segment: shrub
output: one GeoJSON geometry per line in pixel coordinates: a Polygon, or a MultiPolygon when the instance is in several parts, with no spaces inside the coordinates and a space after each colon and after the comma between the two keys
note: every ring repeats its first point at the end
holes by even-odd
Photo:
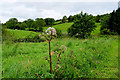
{"type": "Polygon", "coordinates": [[[96,25],[95,27],[95,23],[92,16],[91,15],[83,14],[85,15],[81,16],[81,18],[75,21],[73,25],[69,28],[68,29],[68,34],[71,36],[75,36],[83,38],[85,38],[89,36],[90,36],[91,32],[95,29],[96,25]]]}

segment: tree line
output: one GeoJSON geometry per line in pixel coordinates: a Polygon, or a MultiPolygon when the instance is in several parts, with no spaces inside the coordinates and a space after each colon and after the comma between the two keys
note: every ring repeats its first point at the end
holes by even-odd
{"type": "Polygon", "coordinates": [[[80,18],[79,14],[75,14],[77,15],[72,15],[74,16],[70,15],[69,17],[65,16],[64,15],[62,19],[55,20],[54,18],[44,18],[46,19],[40,18],[36,18],[35,20],[31,19],[28,19],[22,22],[19,22],[17,18],[10,18],[7,22],[3,24],[3,27],[5,27],[9,29],[16,29],[23,30],[36,31],[40,31],[38,32],[43,31],[43,27],[56,25],[57,24],[65,23],[69,22],[73,22],[79,19],[80,18]]]}
{"type": "Polygon", "coordinates": [[[32,31],[30,30],[37,31],[43,31],[43,28],[42,27],[48,26],[52,26],[55,21],[53,18],[44,18],[46,19],[40,18],[36,18],[35,20],[31,19],[28,19],[22,22],[18,22],[17,18],[12,18],[10,19],[5,23],[2,25],[10,29],[16,29],[25,30],[26,29],[32,31]]]}
{"type": "Polygon", "coordinates": [[[77,36],[82,37],[84,38],[88,36],[90,36],[91,32],[95,29],[96,26],[95,25],[96,21],[97,23],[101,23],[101,28],[100,30],[101,34],[120,34],[120,8],[117,8],[119,9],[113,11],[112,13],[101,15],[94,16],[90,14],[89,16],[87,13],[80,12],[82,13],[80,13],[72,16],[71,14],[69,17],[65,16],[64,15],[62,19],[55,20],[54,18],[44,18],[46,19],[40,18],[36,18],[35,20],[31,19],[28,19],[22,22],[18,22],[17,18],[13,18],[9,19],[6,23],[3,24],[3,28],[4,27],[11,29],[18,29],[22,30],[37,31],[41,32],[43,31],[43,27],[49,26],[53,26],[54,25],[64,23],[71,22],[75,23],[68,29],[68,33],[70,36],[79,35],[77,36]]]}

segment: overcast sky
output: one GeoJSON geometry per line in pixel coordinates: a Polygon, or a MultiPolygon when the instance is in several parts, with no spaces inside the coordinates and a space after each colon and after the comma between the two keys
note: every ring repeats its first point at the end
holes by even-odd
{"type": "Polygon", "coordinates": [[[72,15],[80,13],[81,11],[86,12],[89,14],[95,15],[100,14],[98,15],[102,14],[109,13],[118,8],[118,1],[120,0],[1,0],[0,3],[0,19],[2,23],[3,23],[7,21],[11,18],[15,17],[16,18],[20,21],[23,21],[30,18],[32,19],[39,18],[37,17],[41,18],[45,18],[49,17],[52,18],[59,19],[63,17],[65,14],[68,18],[69,15],[72,15]]]}

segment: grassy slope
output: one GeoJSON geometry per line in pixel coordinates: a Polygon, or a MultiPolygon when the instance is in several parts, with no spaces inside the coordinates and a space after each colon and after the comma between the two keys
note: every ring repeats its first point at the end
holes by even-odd
{"type": "Polygon", "coordinates": [[[16,38],[24,38],[28,36],[28,35],[32,35],[30,36],[34,35],[38,34],[38,33],[31,31],[18,30],[7,29],[8,33],[9,33],[15,37],[16,38]]]}
{"type": "MultiPolygon", "coordinates": [[[[52,27],[57,28],[63,31],[61,32],[63,33],[67,33],[67,29],[74,23],[63,23],[61,24],[60,24],[52,26],[52,27]]],[[[44,30],[45,31],[48,27],[45,27],[44,30]]]]}

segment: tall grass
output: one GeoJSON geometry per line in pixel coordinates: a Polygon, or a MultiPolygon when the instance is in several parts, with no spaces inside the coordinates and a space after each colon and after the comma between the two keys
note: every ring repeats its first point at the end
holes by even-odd
{"type": "Polygon", "coordinates": [[[52,49],[58,44],[67,46],[67,50],[64,54],[60,55],[62,56],[60,66],[62,67],[57,67],[57,71],[55,71],[57,57],[54,55],[52,55],[52,59],[53,63],[52,62],[53,68],[53,72],[55,73],[51,74],[49,72],[49,65],[48,44],[47,42],[37,43],[22,43],[3,45],[3,52],[2,56],[3,58],[2,62],[3,66],[3,77],[8,78],[50,78],[48,77],[57,78],[116,78],[118,77],[114,74],[118,72],[117,65],[118,67],[118,58],[117,60],[118,54],[118,38],[115,36],[110,36],[106,37],[98,37],[90,39],[84,39],[86,40],[81,39],[71,38],[57,39],[53,39],[53,41],[51,43],[51,49],[52,49]],[[72,55],[71,53],[72,51],[72,55]]]}

